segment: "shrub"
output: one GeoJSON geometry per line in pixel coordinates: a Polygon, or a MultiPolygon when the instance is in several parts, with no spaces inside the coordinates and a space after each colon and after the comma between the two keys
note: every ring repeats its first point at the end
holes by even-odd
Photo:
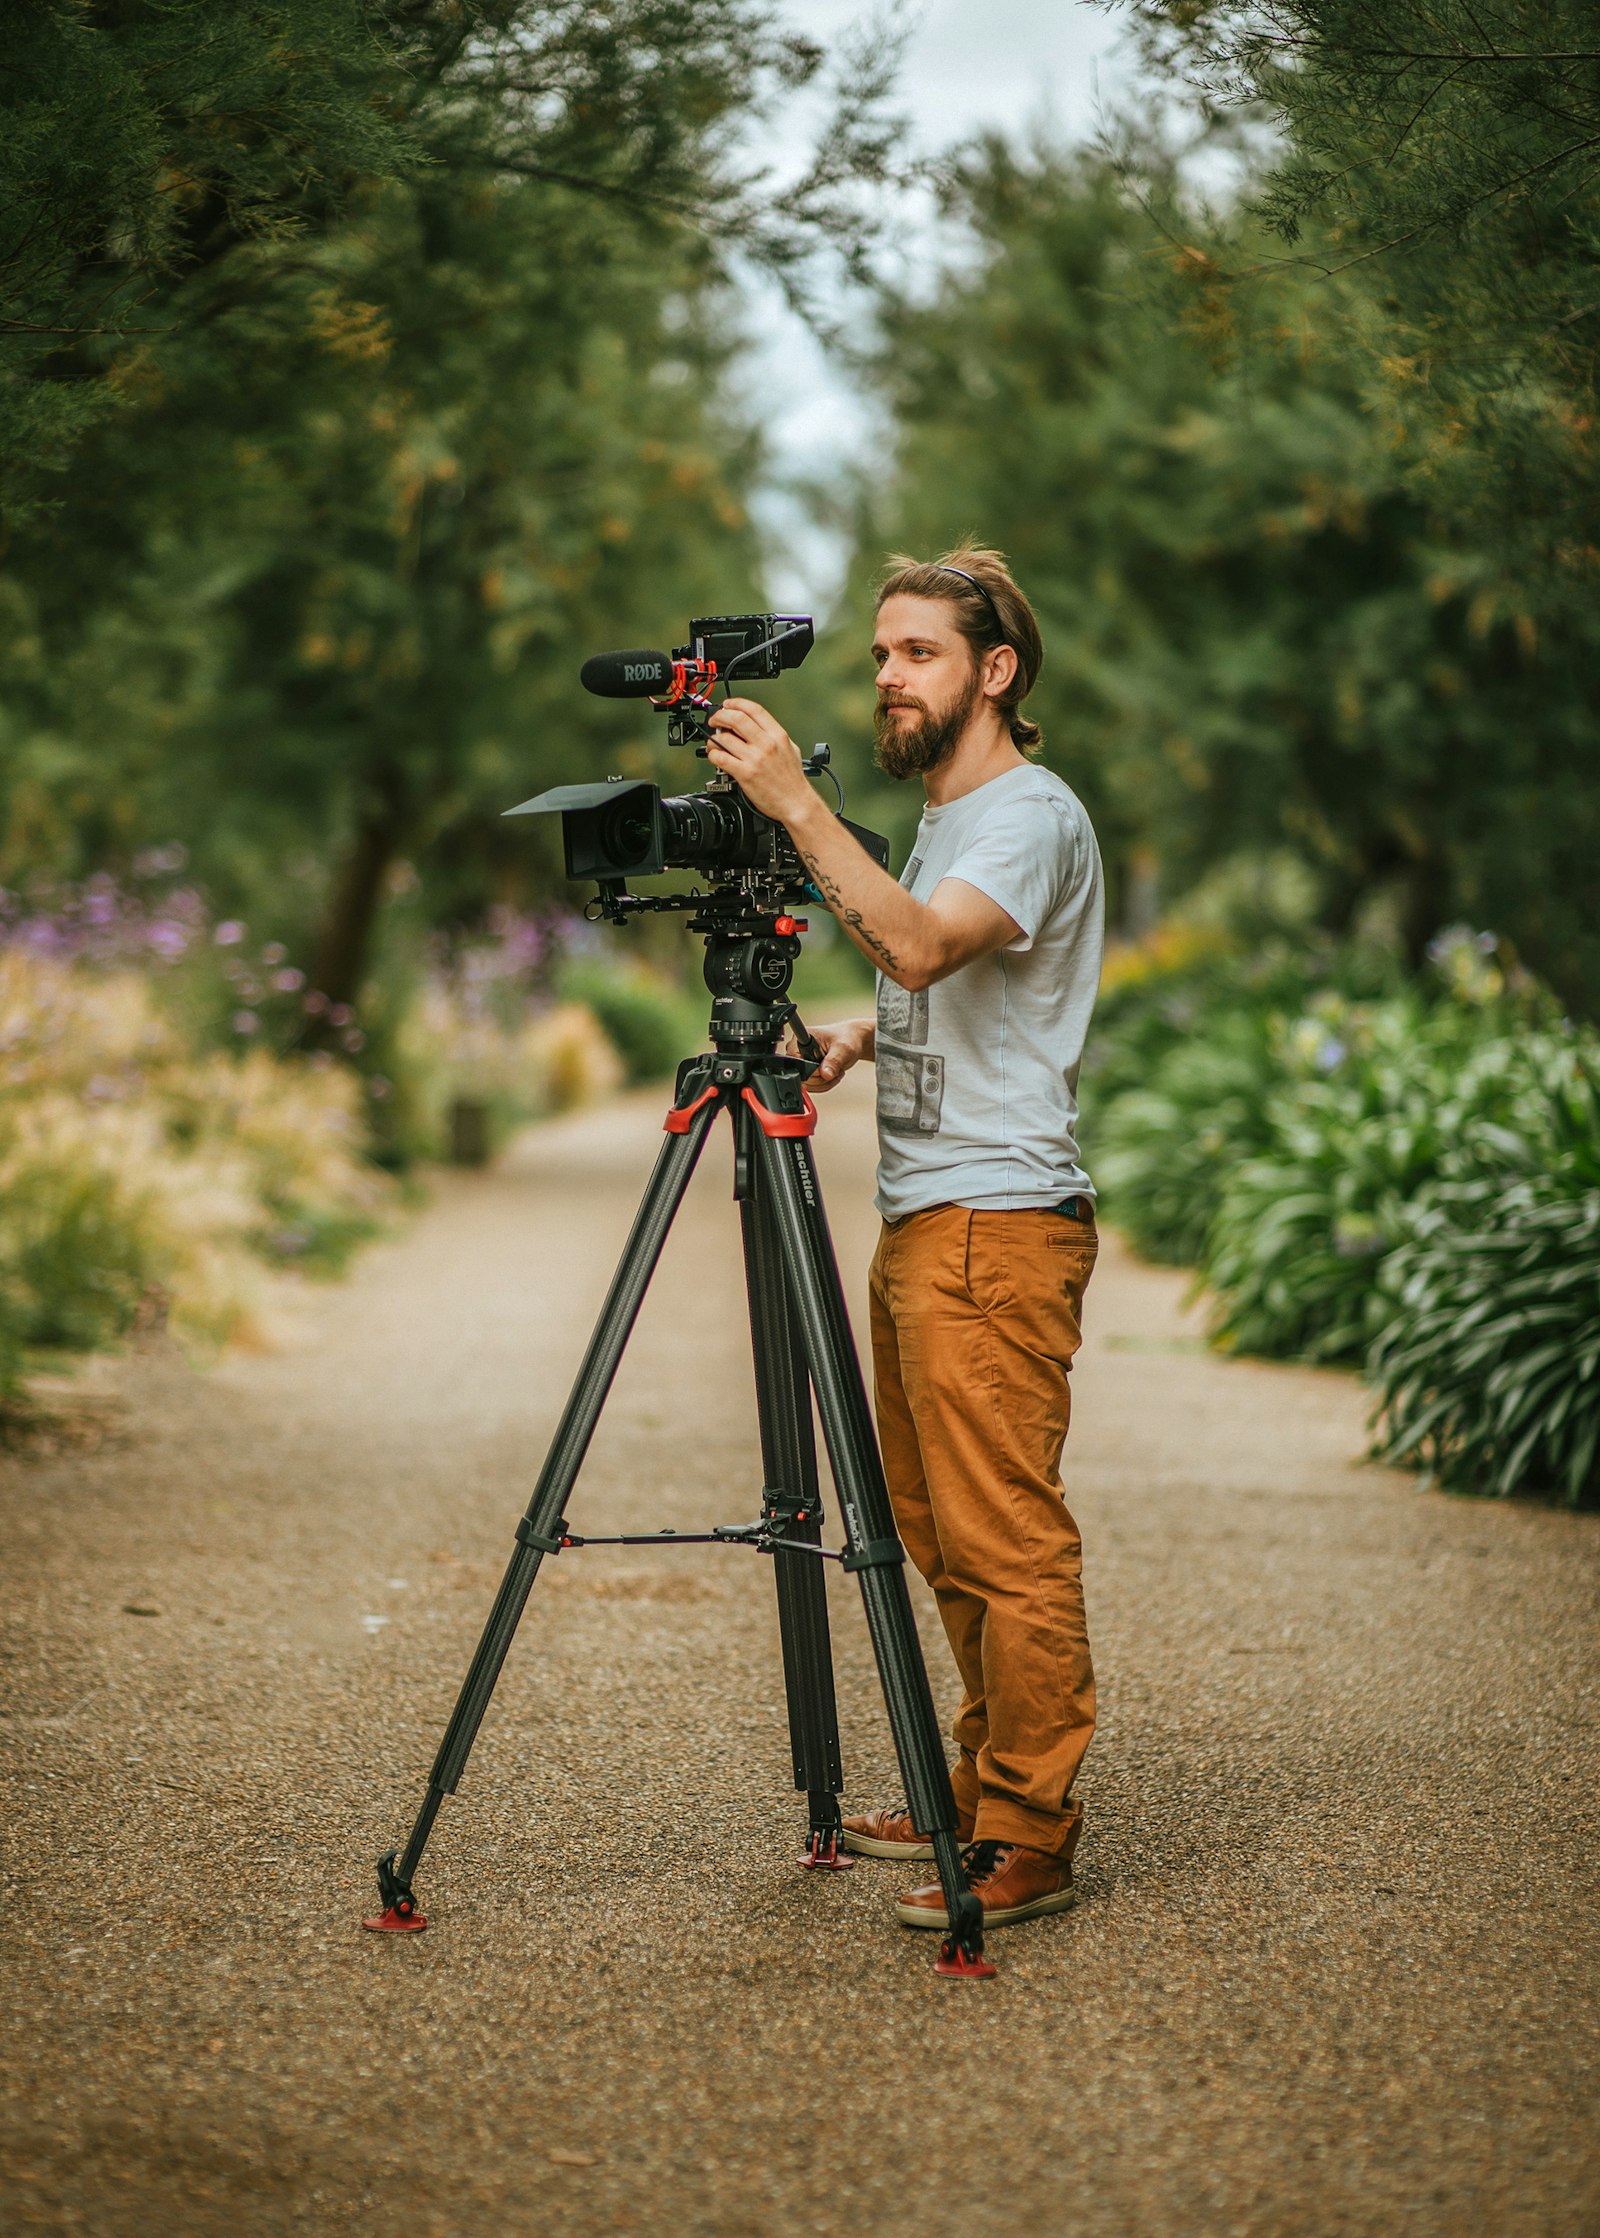
{"type": "Polygon", "coordinates": [[[448,1156],[451,1107],[460,1099],[487,1107],[490,1148],[497,1147],[516,1126],[550,1113],[595,1100],[618,1086],[624,1066],[593,1011],[576,1000],[538,1007],[462,1003],[447,980],[434,976],[417,992],[393,1038],[394,1084],[399,1109],[390,1127],[405,1160],[448,1156]]]}
{"type": "Polygon", "coordinates": [[[262,1258],[330,1264],[376,1225],[384,1200],[383,1184],[364,1159],[359,1083],[331,1060],[275,1058],[260,1048],[241,1058],[194,1054],[140,972],[0,947],[0,1204],[0,1394],[15,1393],[29,1347],[96,1345],[125,1331],[152,1285],[171,1292],[174,1324],[187,1337],[217,1342],[246,1319],[258,1299],[262,1258]]]}
{"type": "Polygon", "coordinates": [[[710,997],[695,1002],[666,974],[640,963],[594,959],[570,964],[558,982],[564,995],[585,1005],[594,1013],[617,1051],[629,1082],[651,1081],[671,1074],[681,1058],[705,1044],[705,1013],[710,997]]]}
{"type": "Polygon", "coordinates": [[[1382,1458],[1426,1463],[1442,1484],[1497,1496],[1533,1490],[1578,1506],[1600,1501],[1600,1073],[1591,1054],[1547,1041],[1525,1053],[1526,1089],[1514,1126],[1484,1131],[1475,1147],[1479,1170],[1414,1207],[1380,1281],[1389,1315],[1372,1348],[1367,1372],[1378,1390],[1382,1458]]]}
{"type": "Polygon", "coordinates": [[[1197,1265],[1212,1297],[1212,1338],[1237,1350],[1362,1365],[1379,1390],[1383,1454],[1429,1465],[1443,1483],[1492,1493],[1541,1490],[1573,1502],[1595,1499],[1600,1415],[1600,1038],[1557,1021],[1548,997],[1500,959],[1494,941],[1456,927],[1436,943],[1431,981],[1385,992],[1383,966],[1363,957],[1229,959],[1212,951],[1129,976],[1111,990],[1107,1041],[1086,1071],[1091,1161],[1109,1215],[1148,1256],[1197,1265]]]}
{"type": "Polygon", "coordinates": [[[1279,1029],[1275,1037],[1279,1086],[1264,1110],[1266,1143],[1238,1162],[1223,1184],[1198,1259],[1216,1301],[1212,1336],[1235,1349],[1327,1361],[1359,1361],[1379,1324],[1376,1266],[1398,1238],[1406,1206],[1437,1178],[1469,1119],[1505,1116],[1516,1092],[1506,1042],[1497,1042],[1469,1063],[1482,1022],[1453,1006],[1431,1012],[1415,998],[1379,1005],[1349,1005],[1324,997],[1309,1015],[1279,1029]]]}
{"type": "Polygon", "coordinates": [[[1265,1138],[1265,1107],[1278,1077],[1267,1016],[1247,1010],[1236,1014],[1213,1013],[1195,1037],[1175,1042],[1152,1068],[1149,1086],[1126,1088],[1104,1115],[1102,1133],[1093,1137],[1095,1182],[1114,1218],[1141,1252],[1160,1263],[1193,1265],[1203,1254],[1219,1191],[1235,1159],[1265,1138]]]}

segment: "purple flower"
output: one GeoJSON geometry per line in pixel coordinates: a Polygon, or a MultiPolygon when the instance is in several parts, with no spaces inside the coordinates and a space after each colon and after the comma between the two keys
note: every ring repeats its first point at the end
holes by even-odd
{"type": "Polygon", "coordinates": [[[270,967],[280,965],[286,961],[288,952],[284,945],[277,942],[270,942],[263,947],[260,959],[263,965],[270,967]]]}
{"type": "Polygon", "coordinates": [[[321,1015],[329,1009],[329,1001],[325,994],[313,989],[304,996],[302,1007],[306,1014],[313,1016],[321,1015]]]}
{"type": "Polygon", "coordinates": [[[241,920],[225,920],[216,925],[213,938],[218,946],[233,946],[245,939],[247,928],[241,920]]]}
{"type": "Polygon", "coordinates": [[[233,1030],[240,1035],[251,1035],[257,1030],[259,1021],[254,1011],[247,1009],[241,1009],[233,1014],[232,1022],[233,1030]]]}
{"type": "Polygon", "coordinates": [[[353,1022],[354,1014],[350,1006],[342,1003],[333,1006],[328,1012],[329,1023],[336,1028],[342,1028],[348,1026],[353,1022]]]}
{"type": "Polygon", "coordinates": [[[355,1053],[365,1046],[366,1036],[361,1030],[352,1027],[343,1032],[340,1042],[346,1051],[355,1053]]]}
{"type": "Polygon", "coordinates": [[[143,879],[174,873],[182,869],[187,859],[187,852],[182,844],[174,842],[166,845],[145,849],[133,858],[133,872],[136,877],[143,879]]]}
{"type": "Polygon", "coordinates": [[[298,969],[291,967],[275,972],[272,983],[277,991],[285,993],[296,993],[305,986],[305,974],[298,969]]]}
{"type": "Polygon", "coordinates": [[[163,958],[175,958],[183,955],[189,943],[190,935],[188,928],[170,918],[161,918],[148,925],[146,936],[151,947],[163,958]]]}

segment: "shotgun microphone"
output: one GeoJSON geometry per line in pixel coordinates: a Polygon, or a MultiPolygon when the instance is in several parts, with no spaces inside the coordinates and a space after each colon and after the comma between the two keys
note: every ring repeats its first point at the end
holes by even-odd
{"type": "Polygon", "coordinates": [[[584,689],[597,696],[616,698],[648,697],[671,693],[674,681],[674,663],[668,654],[648,649],[630,649],[600,653],[586,660],[580,671],[580,681],[584,689]]]}

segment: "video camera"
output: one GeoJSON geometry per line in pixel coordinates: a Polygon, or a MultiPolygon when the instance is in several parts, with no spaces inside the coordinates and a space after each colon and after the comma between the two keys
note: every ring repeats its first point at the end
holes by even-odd
{"type": "MultiPolygon", "coordinates": [[[[600,783],[558,786],[505,813],[560,815],[567,877],[595,881],[600,890],[588,913],[619,924],[640,910],[700,909],[703,895],[641,898],[625,891],[627,881],[681,869],[703,873],[717,889],[742,895],[748,908],[771,912],[818,899],[785,827],[755,809],[731,779],[718,772],[701,793],[666,798],[653,782],[612,777],[600,783]]],[[[715,686],[772,680],[804,660],[815,639],[810,616],[754,614],[704,617],[690,621],[690,642],[667,655],[647,648],[601,653],[584,663],[579,679],[587,690],[601,697],[644,698],[668,717],[668,744],[691,745],[704,756],[715,686]]],[[[846,828],[881,866],[888,867],[888,844],[880,836],[846,821],[846,828]]],[[[808,774],[827,774],[844,802],[825,745],[818,745],[804,764],[808,774]]]]}

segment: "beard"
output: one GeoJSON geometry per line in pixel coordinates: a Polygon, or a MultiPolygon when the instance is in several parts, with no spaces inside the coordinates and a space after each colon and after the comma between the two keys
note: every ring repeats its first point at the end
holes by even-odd
{"type": "Polygon", "coordinates": [[[979,696],[980,680],[975,667],[968,685],[942,709],[934,710],[907,695],[891,702],[880,701],[874,712],[875,764],[884,774],[899,780],[935,769],[952,756],[979,696]],[[916,710],[921,720],[907,724],[896,710],[916,710]]]}

